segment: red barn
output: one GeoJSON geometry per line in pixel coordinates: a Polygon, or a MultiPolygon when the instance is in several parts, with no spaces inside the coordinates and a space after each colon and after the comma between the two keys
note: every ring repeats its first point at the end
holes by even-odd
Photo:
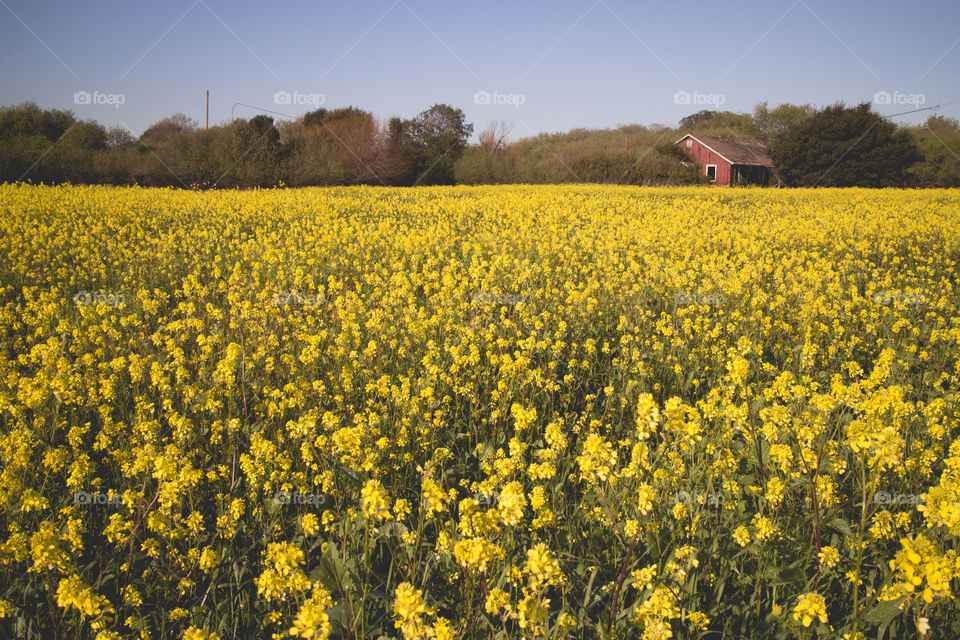
{"type": "Polygon", "coordinates": [[[676,142],[683,152],[690,156],[704,175],[709,176],[712,184],[727,186],[742,184],[754,184],[767,185],[772,174],[773,162],[767,154],[766,147],[758,141],[745,139],[733,139],[687,134],[676,142]]]}

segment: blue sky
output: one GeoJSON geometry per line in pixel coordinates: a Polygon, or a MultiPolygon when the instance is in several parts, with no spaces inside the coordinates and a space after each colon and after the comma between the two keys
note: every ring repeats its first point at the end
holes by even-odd
{"type": "MultiPolygon", "coordinates": [[[[513,123],[513,138],[580,127],[601,128],[630,123],[675,125],[681,117],[705,107],[749,112],[758,101],[824,104],[881,100],[875,110],[886,115],[960,98],[960,3],[955,0],[775,0],[727,2],[594,0],[512,1],[369,0],[364,2],[180,0],[159,2],[106,0],[88,1],[0,0],[0,105],[33,100],[42,106],[70,109],[80,117],[124,126],[137,135],[158,119],[179,111],[203,123],[205,89],[211,92],[210,124],[259,113],[238,102],[297,116],[315,107],[357,105],[382,118],[411,116],[439,101],[461,107],[478,130],[494,119],[513,123]]],[[[941,114],[960,118],[960,103],[941,108],[941,114]]],[[[897,119],[907,123],[924,121],[929,112],[897,119]]]]}

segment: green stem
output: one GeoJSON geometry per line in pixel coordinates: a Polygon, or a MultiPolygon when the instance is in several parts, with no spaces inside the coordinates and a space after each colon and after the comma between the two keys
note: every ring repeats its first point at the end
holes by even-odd
{"type": "Polygon", "coordinates": [[[857,614],[859,605],[859,585],[861,578],[861,573],[863,550],[863,533],[866,521],[867,503],[867,490],[865,466],[861,465],[861,475],[862,495],[861,516],[858,535],[857,563],[854,586],[854,600],[853,607],[854,621],[851,635],[855,636],[858,630],[859,618],[857,614]]]}
{"type": "Polygon", "coordinates": [[[370,531],[372,524],[368,521],[365,528],[364,545],[364,580],[360,607],[358,613],[360,620],[361,633],[360,638],[365,638],[365,602],[368,591],[370,575],[370,531]]]}

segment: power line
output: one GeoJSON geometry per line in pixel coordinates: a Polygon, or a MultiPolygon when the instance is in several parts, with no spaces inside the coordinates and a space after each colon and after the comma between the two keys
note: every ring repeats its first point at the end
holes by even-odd
{"type": "Polygon", "coordinates": [[[880,116],[884,118],[891,118],[909,114],[932,110],[935,111],[945,106],[960,103],[960,100],[955,100],[943,103],[939,103],[931,107],[921,108],[900,113],[880,116]]]}
{"type": "Polygon", "coordinates": [[[237,105],[238,106],[242,106],[264,112],[282,116],[293,119],[296,119],[298,116],[287,114],[266,109],[252,105],[247,104],[239,102],[235,102],[231,110],[231,119],[233,119],[233,113],[237,105]]]}

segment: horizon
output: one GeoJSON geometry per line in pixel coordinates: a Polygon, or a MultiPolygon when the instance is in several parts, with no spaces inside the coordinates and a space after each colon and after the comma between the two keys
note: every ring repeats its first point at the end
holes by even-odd
{"type": "Polygon", "coordinates": [[[394,0],[350,7],[291,1],[280,11],[243,2],[231,5],[213,0],[192,0],[159,6],[130,6],[114,1],[87,7],[58,1],[35,6],[23,1],[0,0],[2,51],[8,63],[0,74],[0,105],[28,103],[72,111],[77,118],[125,128],[137,137],[150,125],[179,111],[204,126],[204,92],[210,90],[210,125],[267,112],[279,121],[316,109],[358,106],[380,119],[411,117],[438,102],[462,109],[476,136],[491,120],[512,123],[514,139],[581,129],[600,130],[632,125],[676,127],[680,118],[704,109],[749,113],[760,102],[826,105],[868,102],[882,115],[925,109],[894,120],[901,125],[922,124],[931,114],[960,118],[960,88],[952,71],[960,57],[960,5],[930,0],[907,7],[887,0],[862,9],[814,0],[751,2],[735,16],[720,6],[703,3],[695,11],[679,6],[633,6],[613,0],[515,6],[500,2],[466,14],[459,6],[430,1],[394,0]]]}

